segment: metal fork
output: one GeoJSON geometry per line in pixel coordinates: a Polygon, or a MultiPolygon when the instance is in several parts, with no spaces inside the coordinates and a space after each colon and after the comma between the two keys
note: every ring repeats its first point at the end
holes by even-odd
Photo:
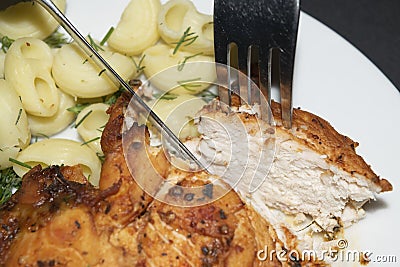
{"type": "MultiPolygon", "coordinates": [[[[228,78],[228,90],[220,87],[219,92],[220,100],[229,105],[234,105],[240,97],[250,104],[262,102],[259,93],[250,86],[245,91],[241,88],[238,74],[234,70],[240,70],[251,78],[263,93],[268,104],[271,104],[271,87],[279,87],[283,127],[291,128],[292,120],[292,85],[295,53],[299,20],[300,0],[214,0],[214,41],[216,62],[229,65],[227,76],[219,73],[218,80],[228,78]]],[[[260,116],[265,116],[270,123],[272,116],[270,112],[261,112],[260,116]]],[[[221,82],[226,85],[226,80],[221,82]]]]}

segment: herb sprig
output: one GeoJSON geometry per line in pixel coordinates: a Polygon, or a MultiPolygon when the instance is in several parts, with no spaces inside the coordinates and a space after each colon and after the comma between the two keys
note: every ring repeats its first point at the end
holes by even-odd
{"type": "Polygon", "coordinates": [[[200,76],[199,78],[196,78],[187,80],[177,81],[178,84],[186,90],[190,92],[194,92],[196,91],[195,88],[201,87],[201,84],[195,82],[200,82],[201,80],[200,76]]]}
{"type": "Polygon", "coordinates": [[[107,42],[111,35],[114,31],[114,27],[110,27],[110,28],[106,34],[103,38],[100,43],[100,46],[104,46],[106,42],[107,42]]]}
{"type": "Polygon", "coordinates": [[[7,53],[8,50],[11,45],[15,40],[12,39],[6,36],[3,36],[0,40],[1,44],[1,48],[4,53],[7,53]]]}
{"type": "Polygon", "coordinates": [[[132,59],[136,68],[136,73],[138,74],[144,70],[145,66],[142,66],[143,61],[146,55],[144,53],[139,60],[137,63],[133,57],[132,58],[132,59]]]}
{"type": "Polygon", "coordinates": [[[185,56],[183,61],[179,62],[178,63],[178,71],[182,71],[187,61],[190,59],[203,54],[204,53],[200,52],[189,56],[185,56]]]}
{"type": "Polygon", "coordinates": [[[179,49],[182,45],[187,46],[188,46],[195,42],[199,36],[194,32],[190,32],[191,28],[191,26],[189,26],[184,32],[180,39],[179,38],[178,42],[172,44],[176,44],[176,45],[173,51],[173,54],[176,54],[179,49]]]}
{"type": "Polygon", "coordinates": [[[90,45],[97,51],[104,51],[104,50],[101,45],[97,44],[91,36],[89,33],[88,37],[90,45]]]}
{"type": "Polygon", "coordinates": [[[51,48],[61,48],[62,46],[71,42],[71,40],[69,39],[62,33],[55,31],[49,36],[45,39],[44,38],[44,42],[48,44],[51,48]]]}
{"type": "Polygon", "coordinates": [[[6,168],[8,169],[1,170],[0,173],[0,205],[3,205],[12,195],[14,190],[20,188],[22,181],[22,179],[14,172],[12,168],[6,168]]]}

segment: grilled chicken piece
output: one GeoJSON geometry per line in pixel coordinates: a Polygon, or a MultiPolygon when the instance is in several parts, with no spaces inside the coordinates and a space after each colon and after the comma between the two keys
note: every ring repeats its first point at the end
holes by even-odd
{"type": "MultiPolygon", "coordinates": [[[[124,94],[110,110],[110,119],[103,133],[102,145],[106,158],[103,166],[99,189],[89,184],[78,166],[68,167],[54,166],[44,169],[37,165],[23,177],[22,186],[0,210],[0,265],[9,266],[181,266],[273,266],[306,264],[290,258],[287,262],[279,262],[274,253],[264,261],[257,260],[257,251],[265,248],[282,251],[292,249],[282,245],[271,225],[250,206],[244,203],[235,191],[231,190],[221,198],[208,204],[189,208],[170,205],[152,198],[143,191],[130,174],[123,155],[122,142],[123,114],[129,98],[124,94]]],[[[144,135],[139,144],[137,139],[132,138],[130,159],[134,160],[136,168],[147,167],[150,160],[161,177],[168,179],[175,175],[180,176],[179,183],[185,191],[200,185],[210,184],[208,173],[184,173],[170,166],[161,152],[155,153],[143,158],[143,154],[148,147],[148,135],[144,135]]],[[[134,136],[139,133],[145,133],[144,128],[135,125],[126,133],[134,136]]],[[[183,190],[180,194],[174,193],[168,197],[179,198],[186,195],[183,190]]],[[[218,185],[214,185],[213,190],[218,191],[218,185]]],[[[184,197],[183,202],[193,200],[184,197]]]]}
{"type": "Polygon", "coordinates": [[[0,250],[0,265],[5,266],[92,266],[101,265],[104,261],[110,266],[118,266],[124,256],[124,250],[114,247],[109,243],[107,234],[100,231],[97,227],[97,221],[109,210],[109,203],[105,200],[108,195],[112,195],[118,190],[118,186],[113,186],[102,192],[90,185],[84,176],[80,167],[62,167],[54,166],[44,169],[38,165],[24,176],[21,187],[1,209],[0,216],[1,231],[0,250]]]}
{"type": "Polygon", "coordinates": [[[293,127],[289,130],[282,126],[280,107],[278,103],[272,102],[272,112],[277,127],[272,127],[262,121],[258,120],[256,116],[243,111],[247,108],[242,106],[241,111],[227,113],[223,111],[218,102],[214,102],[200,110],[199,128],[202,138],[188,141],[188,145],[197,148],[197,152],[205,158],[214,159],[211,169],[221,175],[225,175],[227,181],[274,226],[280,238],[287,244],[295,241],[300,249],[312,249],[319,251],[336,245],[335,238],[341,237],[341,228],[349,226],[363,217],[365,213],[362,207],[365,203],[375,198],[378,193],[392,190],[392,185],[385,179],[379,178],[355,150],[358,144],[347,137],[340,134],[326,121],[311,113],[296,108],[293,112],[293,127]],[[249,169],[242,171],[244,164],[229,166],[219,159],[228,159],[232,162],[246,162],[249,169]],[[241,180],[238,184],[230,180],[235,173],[244,173],[241,180]],[[254,193],[249,188],[255,180],[257,189],[254,193]],[[242,129],[244,138],[240,138],[240,129],[242,129]],[[258,169],[255,173],[248,170],[258,169]],[[242,153],[235,153],[234,148],[242,153]],[[316,232],[323,233],[319,236],[316,232]]]}

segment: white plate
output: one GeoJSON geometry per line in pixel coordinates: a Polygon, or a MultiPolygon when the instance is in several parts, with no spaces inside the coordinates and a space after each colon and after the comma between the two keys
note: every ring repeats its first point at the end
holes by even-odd
{"type": "MultiPolygon", "coordinates": [[[[336,33],[306,14],[302,13],[300,19],[300,25],[297,49],[294,80],[294,106],[310,111],[326,119],[340,132],[347,135],[360,143],[358,151],[371,166],[377,174],[390,180],[394,187],[394,192],[386,193],[378,197],[378,201],[367,206],[367,217],[347,231],[350,246],[355,248],[372,252],[372,260],[378,260],[377,256],[395,256],[400,263],[400,247],[397,240],[400,236],[397,227],[400,223],[400,196],[398,192],[400,185],[399,175],[400,155],[400,126],[399,122],[400,112],[400,94],[385,76],[362,54],[336,33]]],[[[130,0],[85,0],[68,0],[67,13],[70,19],[84,35],[89,33],[100,40],[110,27],[116,25],[122,12],[130,0]]],[[[206,13],[213,13],[212,0],[193,0],[200,11],[206,13]]],[[[381,265],[375,262],[367,266],[381,265]]]]}

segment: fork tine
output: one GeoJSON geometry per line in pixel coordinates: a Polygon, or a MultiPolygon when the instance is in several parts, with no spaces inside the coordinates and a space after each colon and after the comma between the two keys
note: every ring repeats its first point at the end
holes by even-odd
{"type": "Polygon", "coordinates": [[[286,42],[282,42],[287,45],[280,47],[279,59],[280,71],[279,69],[280,83],[281,109],[282,121],[285,128],[290,129],[292,126],[292,96],[293,76],[296,46],[299,20],[300,8],[300,0],[296,0],[291,2],[292,6],[288,8],[291,10],[291,17],[286,15],[286,18],[294,21],[290,24],[287,23],[285,24],[291,26],[291,28],[285,28],[283,34],[283,38],[286,38],[286,42]]]}
{"type": "Polygon", "coordinates": [[[260,70],[259,51],[259,47],[256,45],[251,45],[248,49],[248,54],[247,71],[248,75],[250,78],[249,83],[247,86],[248,90],[247,95],[247,102],[251,105],[255,104],[256,103],[260,104],[260,92],[251,86],[250,81],[253,81],[259,88],[261,84],[260,75],[260,70]]]}
{"type": "Polygon", "coordinates": [[[228,70],[228,78],[229,100],[229,105],[232,106],[240,106],[240,93],[241,85],[240,87],[239,68],[239,54],[238,47],[236,43],[230,43],[228,47],[228,60],[227,64],[230,68],[228,70]]]}
{"type": "MultiPolygon", "coordinates": [[[[281,92],[282,116],[285,128],[291,127],[292,100],[291,91],[293,72],[294,56],[300,7],[300,0],[214,0],[214,41],[216,61],[223,64],[230,64],[249,76],[259,87],[265,98],[259,97],[252,87],[251,83],[247,84],[248,93],[240,95],[250,104],[266,102],[267,108],[261,103],[259,107],[263,108],[260,115],[270,123],[272,122],[272,116],[269,106],[271,99],[271,88],[280,77],[279,87],[281,92]],[[232,59],[233,52],[226,46],[233,42],[237,45],[238,65],[232,59]],[[280,62],[277,71],[274,70],[276,62],[280,62]],[[279,57],[278,47],[282,53],[279,57]],[[229,52],[229,60],[227,56],[229,52]]],[[[241,88],[237,88],[234,79],[230,79],[229,86],[238,94],[241,88]]],[[[234,77],[234,71],[229,74],[230,78],[234,77]]],[[[229,101],[224,103],[232,104],[230,96],[229,101]]],[[[222,101],[222,89],[219,97],[222,101]]]]}
{"type": "Polygon", "coordinates": [[[270,109],[271,99],[271,64],[271,60],[272,56],[270,47],[263,47],[260,52],[260,83],[259,88],[264,97],[260,100],[265,100],[267,105],[261,105],[261,115],[270,125],[272,122],[272,114],[270,109]]]}

